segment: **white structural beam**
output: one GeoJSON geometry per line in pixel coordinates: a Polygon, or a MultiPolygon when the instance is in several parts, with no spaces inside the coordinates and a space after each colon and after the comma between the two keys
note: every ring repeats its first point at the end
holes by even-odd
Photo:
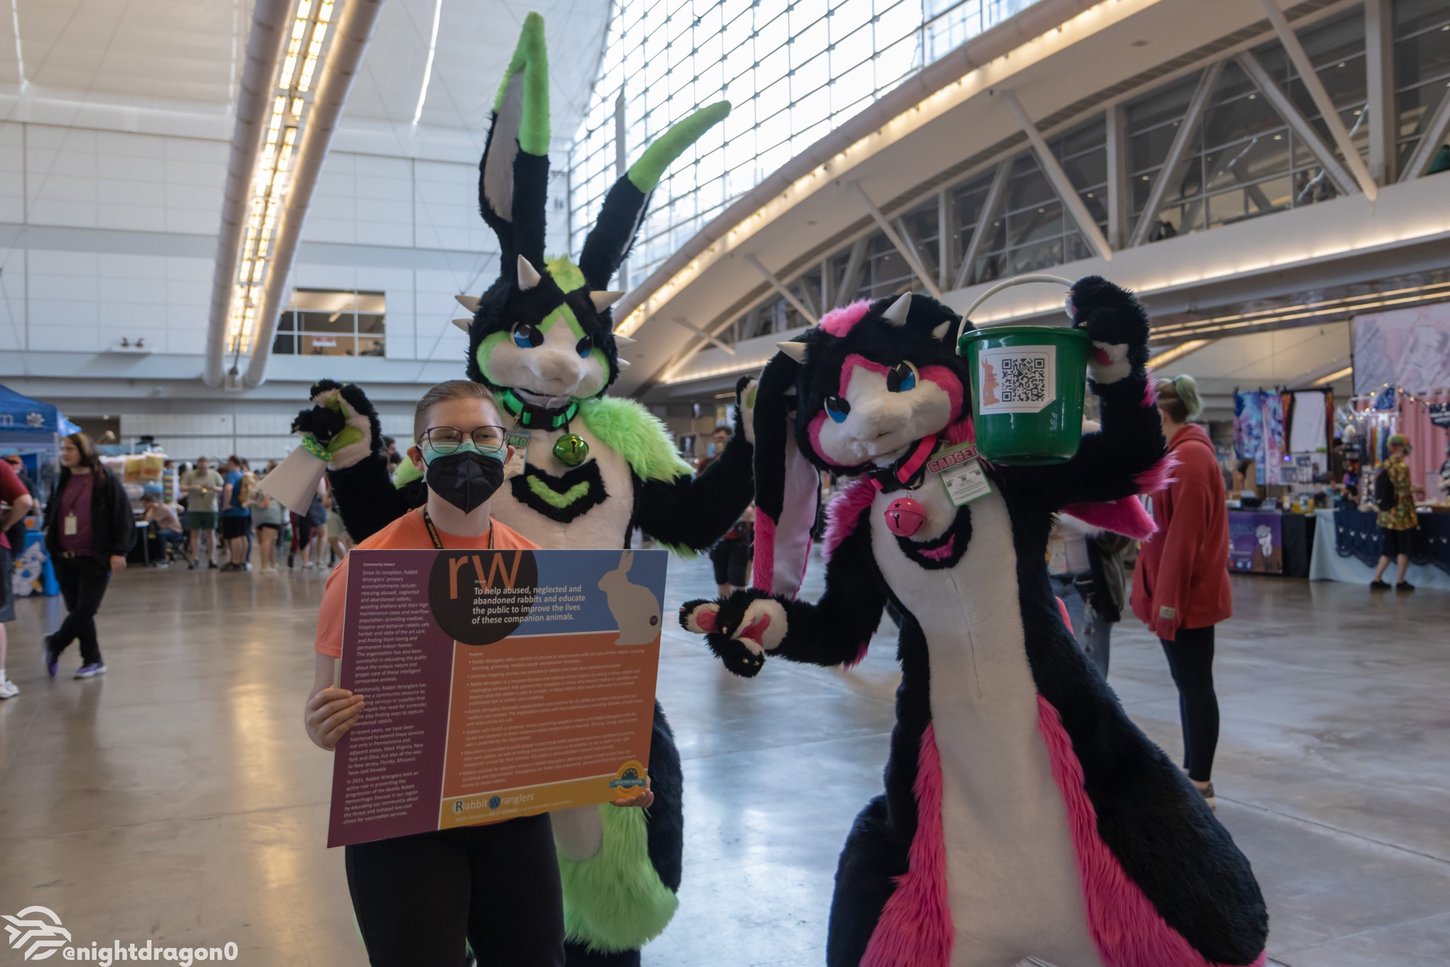
{"type": "Polygon", "coordinates": [[[859,287],[860,278],[870,240],[870,235],[857,239],[851,246],[838,291],[838,300],[843,304],[853,300],[859,287]]]}
{"type": "Polygon", "coordinates": [[[993,222],[999,217],[1014,159],[1009,157],[998,164],[987,192],[973,232],[958,268],[953,288],[961,289],[971,281],[972,267],[979,256],[993,222]]]}
{"type": "Polygon", "coordinates": [[[937,279],[939,287],[945,290],[950,280],[949,268],[952,249],[952,237],[954,233],[955,222],[950,190],[944,189],[937,193],[937,220],[938,226],[937,279]]]}
{"type": "Polygon", "coordinates": [[[695,334],[705,341],[731,356],[736,355],[736,349],[715,335],[695,325],[680,317],[675,317],[672,321],[677,325],[695,334]]]}
{"type": "Polygon", "coordinates": [[[1369,170],[1378,185],[1394,183],[1396,156],[1396,115],[1394,103],[1393,23],[1390,0],[1364,0],[1368,124],[1369,128],[1369,170]]]}
{"type": "Polygon", "coordinates": [[[1314,128],[1269,74],[1260,61],[1250,52],[1246,51],[1236,55],[1236,60],[1273,108],[1285,121],[1325,169],[1326,173],[1344,195],[1353,193],[1356,186],[1355,180],[1314,128]]]}
{"type": "Polygon", "coordinates": [[[1374,201],[1377,196],[1377,185],[1351,139],[1348,131],[1306,52],[1275,0],[1260,0],[1268,18],[1320,114],[1353,177],[1369,200],[1374,201]]]}
{"type": "Polygon", "coordinates": [[[1447,87],[1436,110],[1423,127],[1421,139],[1400,173],[1399,180],[1406,181],[1421,177],[1428,171],[1431,161],[1450,135],[1450,87],[1447,87]]]}
{"type": "Polygon", "coordinates": [[[743,257],[754,266],[766,281],[812,325],[818,324],[818,317],[801,299],[772,272],[753,254],[747,254],[743,257]]]}
{"type": "Polygon", "coordinates": [[[237,282],[238,262],[252,197],[252,181],[268,112],[272,106],[271,92],[291,23],[288,0],[258,0],[254,8],[239,90],[215,261],[203,380],[207,386],[217,386],[222,382],[230,307],[237,282]]]}
{"type": "Polygon", "coordinates": [[[850,185],[872,218],[891,244],[896,248],[913,272],[934,298],[940,299],[942,294],[941,290],[917,257],[914,247],[910,246],[874,203],[859,183],[851,182],[850,185]]]}
{"type": "Polygon", "coordinates": [[[1216,61],[1203,72],[1185,113],[1178,126],[1164,161],[1152,186],[1145,206],[1129,240],[1129,246],[1143,245],[1148,238],[1170,184],[1177,175],[1192,139],[1197,131],[1205,109],[1223,69],[1223,61],[1216,61]]]}
{"type": "Polygon", "coordinates": [[[1004,89],[995,92],[1009,107],[1032,146],[1038,161],[1049,181],[1057,192],[1064,206],[1077,224],[1079,230],[1099,258],[1111,261],[1113,254],[1112,248],[1065,172],[1012,91],[1004,89]]]}
{"type": "Polygon", "coordinates": [[[384,0],[351,0],[345,5],[339,4],[331,46],[321,66],[308,121],[299,141],[284,210],[278,223],[265,289],[257,317],[249,363],[244,378],[245,386],[256,387],[264,381],[283,297],[288,290],[290,272],[308,207],[339,118],[384,0]]]}

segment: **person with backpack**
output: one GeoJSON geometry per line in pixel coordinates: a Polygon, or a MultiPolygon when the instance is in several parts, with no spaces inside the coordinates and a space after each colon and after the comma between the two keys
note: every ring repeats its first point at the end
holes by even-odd
{"type": "Polygon", "coordinates": [[[1421,490],[1413,486],[1407,459],[1412,447],[1406,435],[1397,433],[1390,436],[1388,443],[1390,456],[1373,480],[1373,492],[1378,514],[1377,522],[1381,532],[1382,550],[1370,588],[1374,590],[1387,590],[1392,586],[1382,578],[1393,556],[1397,566],[1396,589],[1403,592],[1413,591],[1415,587],[1406,580],[1410,554],[1418,527],[1415,497],[1421,490]]]}

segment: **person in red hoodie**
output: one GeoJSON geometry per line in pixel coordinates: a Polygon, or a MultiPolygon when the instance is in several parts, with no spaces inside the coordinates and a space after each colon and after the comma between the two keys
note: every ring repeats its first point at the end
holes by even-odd
{"type": "Polygon", "coordinates": [[[1156,382],[1155,396],[1170,454],[1178,460],[1173,480],[1166,489],[1151,495],[1152,514],[1160,530],[1142,546],[1135,570],[1131,598],[1132,610],[1159,638],[1179,693],[1185,771],[1213,807],[1214,801],[1211,771],[1219,733],[1219,712],[1212,674],[1215,625],[1231,616],[1232,602],[1227,570],[1228,532],[1225,489],[1214,448],[1203,427],[1188,422],[1202,410],[1195,382],[1188,375],[1156,382]]]}

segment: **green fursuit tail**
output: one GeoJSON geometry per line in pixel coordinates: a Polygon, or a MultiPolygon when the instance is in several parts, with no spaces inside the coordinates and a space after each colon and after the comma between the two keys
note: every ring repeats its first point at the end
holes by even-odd
{"type": "Polygon", "coordinates": [[[619,952],[637,949],[663,932],[678,907],[678,897],[661,881],[648,853],[646,818],[642,809],[617,807],[605,804],[598,807],[604,834],[599,852],[589,860],[579,861],[558,857],[565,902],[565,929],[567,939],[601,952],[619,952]]]}

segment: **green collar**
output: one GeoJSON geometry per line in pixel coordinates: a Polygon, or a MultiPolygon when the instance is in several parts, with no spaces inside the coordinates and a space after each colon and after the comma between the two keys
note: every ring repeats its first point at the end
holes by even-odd
{"type": "Polygon", "coordinates": [[[499,395],[500,401],[509,414],[516,418],[520,426],[529,429],[557,429],[564,426],[574,419],[578,412],[579,404],[577,400],[571,400],[569,404],[559,409],[548,409],[535,406],[524,401],[511,389],[504,389],[499,395]]]}

